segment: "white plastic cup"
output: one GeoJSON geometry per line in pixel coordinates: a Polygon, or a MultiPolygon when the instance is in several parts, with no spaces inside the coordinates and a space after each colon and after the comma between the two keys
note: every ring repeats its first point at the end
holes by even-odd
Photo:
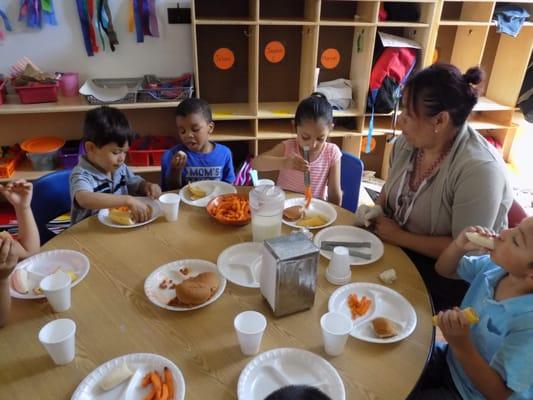
{"type": "Polygon", "coordinates": [[[260,346],[263,334],[266,328],[267,322],[263,314],[255,311],[246,311],[237,315],[234,320],[234,325],[241,350],[244,355],[253,355],[258,353],[260,346]]]}
{"type": "Polygon", "coordinates": [[[179,194],[171,193],[165,193],[159,197],[159,201],[164,215],[167,221],[171,222],[177,220],[179,211],[180,198],[179,194]]]}
{"type": "Polygon", "coordinates": [[[320,321],[324,342],[325,351],[328,355],[335,356],[342,354],[350,332],[352,331],[353,324],[349,317],[343,314],[335,312],[328,312],[321,317],[320,321]]]}
{"type": "Polygon", "coordinates": [[[71,305],[71,280],[70,275],[60,270],[50,275],[41,280],[40,285],[41,290],[43,291],[54,312],[62,312],[68,310],[71,305]]]}
{"type": "Polygon", "coordinates": [[[275,186],[275,182],[273,180],[269,179],[259,179],[256,184],[255,186],[259,186],[263,185],[268,186],[266,185],[275,186]]]}
{"type": "Polygon", "coordinates": [[[43,326],[39,332],[38,336],[39,340],[46,350],[56,365],[62,365],[70,363],[75,358],[75,339],[76,325],[74,321],[70,319],[57,319],[43,326]]]}
{"type": "Polygon", "coordinates": [[[351,280],[351,276],[350,259],[349,252],[347,248],[342,246],[336,246],[333,250],[331,259],[328,267],[326,271],[326,279],[331,283],[337,285],[343,285],[347,283],[351,280]]]}

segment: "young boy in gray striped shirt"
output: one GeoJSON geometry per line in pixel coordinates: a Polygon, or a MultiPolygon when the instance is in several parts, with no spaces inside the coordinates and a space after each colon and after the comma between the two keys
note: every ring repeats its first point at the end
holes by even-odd
{"type": "Polygon", "coordinates": [[[148,196],[154,199],[158,198],[161,192],[159,185],[149,182],[134,174],[124,163],[127,152],[132,139],[132,132],[128,121],[123,113],[117,109],[105,106],[89,111],[86,115],[84,126],[84,143],[86,155],[81,157],[77,166],[73,169],[70,179],[70,193],[72,201],[71,215],[72,225],[87,217],[96,214],[101,209],[127,206],[131,210],[133,219],[139,223],[149,219],[151,211],[147,205],[133,196],[148,196]]]}

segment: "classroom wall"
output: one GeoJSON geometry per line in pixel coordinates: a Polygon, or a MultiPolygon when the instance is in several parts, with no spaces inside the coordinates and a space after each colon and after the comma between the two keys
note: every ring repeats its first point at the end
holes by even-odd
{"type": "MultiPolygon", "coordinates": [[[[168,25],[167,7],[176,7],[177,0],[157,0],[157,4],[160,38],[145,37],[145,43],[136,43],[135,33],[128,32],[128,6],[131,0],[109,0],[118,37],[120,43],[113,54],[106,44],[106,51],[97,53],[92,57],[87,56],[85,49],[75,0],[54,0],[58,26],[45,25],[40,31],[26,28],[23,22],[17,22],[20,0],[0,0],[0,8],[7,12],[14,28],[14,32],[7,32],[5,40],[0,43],[0,73],[7,73],[10,65],[26,55],[44,71],[76,71],[80,73],[81,84],[86,78],[129,77],[140,76],[151,73],[161,76],[173,76],[193,71],[191,35],[191,24],[168,25]]],[[[180,6],[190,6],[190,1],[181,0],[180,6]]]]}

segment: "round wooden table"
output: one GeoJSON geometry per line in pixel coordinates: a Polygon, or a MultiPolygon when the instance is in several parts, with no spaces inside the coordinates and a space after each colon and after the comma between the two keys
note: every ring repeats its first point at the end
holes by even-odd
{"type": "MultiPolygon", "coordinates": [[[[385,254],[379,261],[366,266],[352,267],[352,281],[380,283],[378,273],[394,266],[399,277],[391,287],[407,298],[416,311],[418,322],[414,333],[403,341],[393,344],[373,344],[350,338],[343,355],[329,358],[324,352],[319,319],[327,310],[328,298],[337,287],[326,281],[324,274],[328,259],[320,258],[317,291],[313,309],[276,319],[258,290],[239,287],[229,282],[222,296],[209,306],[189,312],[173,312],[155,306],[146,297],[143,288],[145,278],[157,267],[177,259],[205,259],[216,263],[218,255],[227,247],[237,243],[251,241],[251,226],[233,227],[222,225],[209,217],[203,208],[192,207],[181,203],[178,222],[168,223],[162,218],[142,227],[133,229],[115,229],[102,225],[94,216],[68,229],[45,245],[42,250],[59,249],[73,249],[88,255],[91,265],[90,273],[72,292],[72,308],[66,312],[54,314],[46,300],[13,300],[11,316],[7,326],[0,330],[0,393],[12,399],[68,399],[85,376],[107,360],[130,353],[146,352],[159,354],[175,362],[184,374],[186,385],[186,399],[196,400],[217,399],[235,399],[238,379],[241,371],[251,359],[240,352],[233,326],[233,317],[243,310],[257,310],[267,316],[268,323],[260,351],[283,347],[306,349],[326,358],[333,364],[343,379],[348,399],[405,399],[417,383],[428,358],[433,339],[430,299],[420,276],[408,257],[397,247],[385,244],[385,254]],[[38,330],[50,320],[67,317],[76,320],[76,360],[65,366],[55,366],[37,339],[38,330]]],[[[354,214],[337,207],[338,217],[334,224],[354,224],[354,214]]],[[[284,226],[284,233],[289,233],[291,228],[284,226]]]]}

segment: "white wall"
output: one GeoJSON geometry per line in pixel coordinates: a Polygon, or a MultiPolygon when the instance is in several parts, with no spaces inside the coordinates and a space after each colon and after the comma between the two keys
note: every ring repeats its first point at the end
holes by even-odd
{"type": "MultiPolygon", "coordinates": [[[[17,21],[20,0],[0,0],[0,8],[8,13],[14,32],[7,32],[5,40],[0,43],[0,73],[7,74],[9,67],[22,57],[27,56],[43,70],[48,72],[61,71],[76,71],[80,73],[81,84],[86,78],[133,77],[151,73],[161,76],[175,76],[185,72],[193,72],[191,41],[191,26],[187,24],[169,25],[167,17],[167,7],[176,7],[177,0],[156,0],[157,7],[160,38],[145,37],[145,43],[136,43],[135,33],[128,32],[128,5],[131,0],[109,0],[119,43],[114,53],[106,46],[106,51],[97,53],[92,57],[87,56],[85,49],[75,0],[54,0],[58,26],[45,25],[40,31],[26,28],[24,23],[17,21]]],[[[181,6],[188,6],[191,2],[181,0],[181,6]]]]}

